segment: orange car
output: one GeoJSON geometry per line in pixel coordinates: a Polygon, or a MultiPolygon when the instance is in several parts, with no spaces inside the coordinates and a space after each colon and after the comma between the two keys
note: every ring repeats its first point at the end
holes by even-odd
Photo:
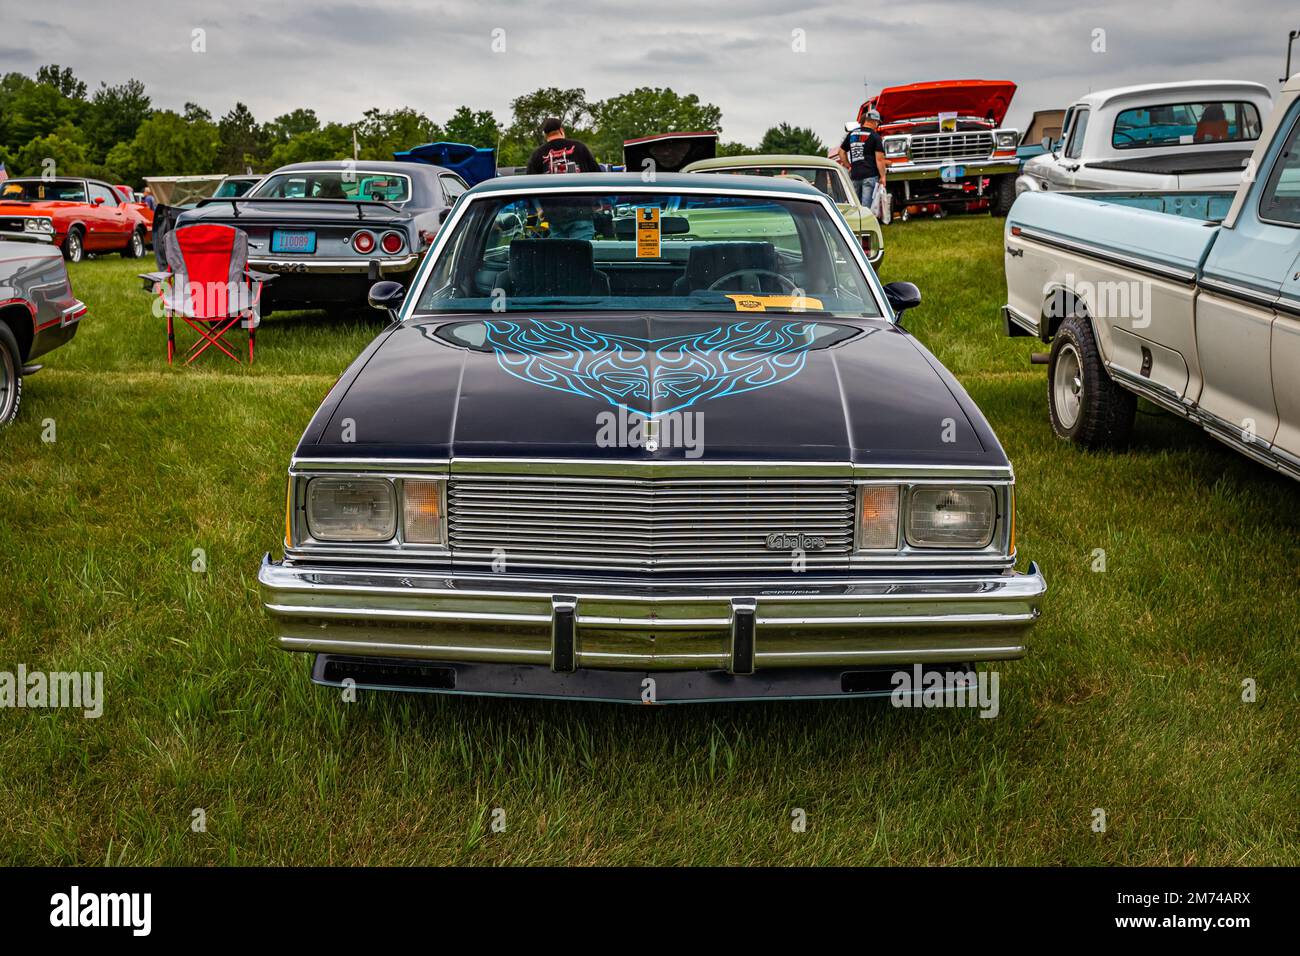
{"type": "Polygon", "coordinates": [[[48,216],[53,222],[55,231],[54,242],[59,245],[67,261],[80,262],[87,253],[118,252],[129,259],[144,256],[150,226],[132,204],[128,205],[114,188],[100,181],[81,178],[44,179],[31,177],[6,180],[0,184],[0,216],[48,216]]]}

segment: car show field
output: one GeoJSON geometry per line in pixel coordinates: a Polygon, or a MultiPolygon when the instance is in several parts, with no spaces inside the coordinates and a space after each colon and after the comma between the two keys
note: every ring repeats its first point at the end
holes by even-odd
{"type": "Polygon", "coordinates": [[[1036,560],[1051,586],[1024,660],[995,662],[1002,692],[996,720],[958,709],[924,713],[880,701],[776,702],[665,708],[360,693],[357,700],[307,682],[309,660],[280,652],[257,592],[257,564],[282,538],[285,466],[312,411],[385,320],[278,311],[261,325],[256,364],[167,368],[163,330],[136,278],[140,265],[111,255],[69,265],[74,291],[91,308],[77,335],[24,383],[22,414],[6,433],[0,550],[7,554],[0,609],[10,659],[50,671],[103,671],[102,717],[69,710],[14,710],[11,733],[0,739],[0,862],[7,864],[940,864],[1291,864],[1297,842],[1295,594],[1300,586],[1300,527],[1295,484],[1151,406],[1142,404],[1125,454],[1090,454],[1056,438],[1047,420],[1045,370],[1028,362],[1039,342],[1002,337],[1003,221],[974,215],[887,228],[883,281],[915,281],[925,298],[902,322],[957,378],[986,415],[1016,469],[1020,565],[1036,560]]]}

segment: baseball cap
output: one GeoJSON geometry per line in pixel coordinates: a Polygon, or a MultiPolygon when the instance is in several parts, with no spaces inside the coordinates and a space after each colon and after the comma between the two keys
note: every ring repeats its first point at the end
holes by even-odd
{"type": "Polygon", "coordinates": [[[542,133],[549,134],[561,130],[563,127],[561,120],[552,116],[545,119],[542,124],[542,133]]]}
{"type": "Polygon", "coordinates": [[[881,115],[876,109],[870,109],[863,116],[863,122],[873,120],[878,122],[881,121],[881,115]]]}

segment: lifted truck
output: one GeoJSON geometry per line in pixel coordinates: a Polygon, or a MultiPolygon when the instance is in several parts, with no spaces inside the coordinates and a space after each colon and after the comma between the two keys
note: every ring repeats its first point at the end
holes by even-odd
{"type": "Polygon", "coordinates": [[[1009,81],[957,80],[913,84],[886,88],[859,108],[859,123],[871,108],[883,117],[878,131],[884,143],[887,166],[887,183],[893,206],[903,220],[922,213],[942,214],[953,207],[969,212],[986,208],[995,216],[1005,216],[1015,198],[1015,182],[1021,166],[1016,152],[1020,142],[1019,131],[1001,126],[1017,86],[1009,81]]]}
{"type": "Polygon", "coordinates": [[[1300,479],[1300,73],[1286,84],[1251,154],[1243,183],[1234,191],[1139,193],[1023,193],[1015,202],[1004,231],[1008,302],[1002,311],[1006,335],[1033,335],[1051,344],[1047,405],[1057,435],[1091,448],[1123,445],[1131,433],[1138,396],[1189,420],[1238,451],[1293,478],[1300,479]]]}

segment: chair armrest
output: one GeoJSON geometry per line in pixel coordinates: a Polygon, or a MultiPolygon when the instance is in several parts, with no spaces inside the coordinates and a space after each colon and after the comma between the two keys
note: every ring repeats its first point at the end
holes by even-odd
{"type": "Polygon", "coordinates": [[[246,274],[249,279],[255,281],[265,283],[269,282],[277,278],[277,274],[258,271],[251,269],[247,269],[246,274]]]}
{"type": "Polygon", "coordinates": [[[164,271],[137,274],[142,281],[142,288],[146,291],[152,291],[157,284],[166,282],[172,278],[172,273],[164,271]]]}

